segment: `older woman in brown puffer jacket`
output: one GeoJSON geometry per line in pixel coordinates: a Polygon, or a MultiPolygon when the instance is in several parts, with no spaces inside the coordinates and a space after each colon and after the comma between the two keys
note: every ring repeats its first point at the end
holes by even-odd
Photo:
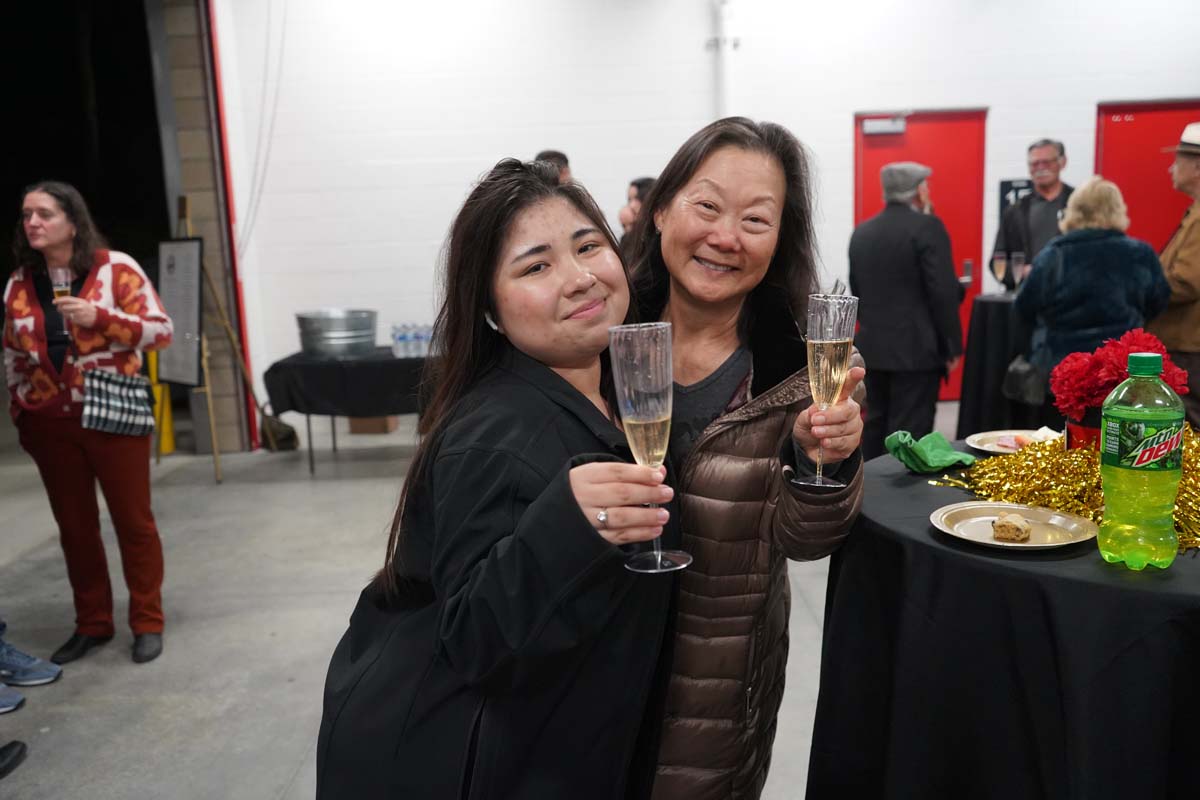
{"type": "Polygon", "coordinates": [[[656,758],[655,799],[758,798],[766,779],[784,685],[790,606],[787,559],[818,559],[838,548],[859,510],[862,491],[861,416],[851,395],[866,374],[860,365],[851,369],[838,403],[819,413],[811,408],[804,340],[797,326],[816,281],[809,172],[802,145],[782,126],[733,117],[715,122],[691,137],[676,153],[647,198],[630,253],[641,318],[673,323],[675,392],[670,451],[682,504],[683,545],[696,559],[680,576],[671,675],[650,709],[664,718],[659,741],[639,743],[644,759],[656,758]],[[813,489],[791,483],[794,472],[811,473],[819,441],[827,468],[846,487],[813,489]]]}

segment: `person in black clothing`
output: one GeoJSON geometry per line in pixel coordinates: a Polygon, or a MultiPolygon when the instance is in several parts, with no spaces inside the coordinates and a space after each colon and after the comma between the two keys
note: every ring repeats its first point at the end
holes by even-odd
{"type": "Polygon", "coordinates": [[[627,188],[627,203],[619,209],[618,218],[623,230],[618,242],[623,255],[629,261],[629,249],[633,241],[632,232],[641,214],[644,202],[658,179],[651,177],[643,177],[632,180],[627,188]]]}
{"type": "Polygon", "coordinates": [[[884,440],[889,433],[903,429],[918,438],[933,430],[939,380],[957,367],[962,351],[962,331],[957,309],[964,293],[953,268],[949,235],[940,219],[924,211],[932,207],[926,178],[933,172],[926,166],[912,162],[894,162],[880,170],[886,208],[854,229],[849,248],[849,279],[852,292],[859,297],[859,330],[854,340],[866,363],[867,409],[862,446],[864,459],[885,453],[884,440]]]}
{"type": "Polygon", "coordinates": [[[627,276],[601,212],[579,184],[559,182],[551,164],[505,159],[472,191],[452,227],[447,250],[445,299],[433,330],[440,359],[431,360],[432,397],[421,419],[422,438],[404,484],[383,569],[363,592],[329,666],[317,755],[317,798],[596,798],[649,797],[659,711],[649,698],[661,695],[667,664],[663,646],[674,588],[672,577],[639,575],[626,570],[621,545],[663,537],[665,547],[678,547],[680,535],[667,508],[647,507],[673,499],[663,471],[634,465],[604,388],[611,381],[604,358],[609,326],[623,322],[629,303],[627,276]]]}
{"type": "Polygon", "coordinates": [[[1037,255],[1049,241],[1059,235],[1059,223],[1073,188],[1061,180],[1060,173],[1066,165],[1065,147],[1061,141],[1045,138],[1032,143],[1027,150],[1028,166],[1035,190],[1004,210],[989,265],[993,273],[1009,291],[1015,289],[1020,278],[1014,274],[1012,254],[1023,253],[1027,270],[1037,255]],[[996,260],[998,256],[1004,257],[1007,265],[1004,275],[996,275],[996,260]]]}
{"type": "Polygon", "coordinates": [[[654,177],[641,177],[631,181],[627,189],[627,203],[618,211],[618,218],[623,230],[622,240],[630,233],[639,217],[645,200],[656,182],[654,177]]]}
{"type": "Polygon", "coordinates": [[[556,150],[543,150],[536,155],[534,160],[539,161],[544,161],[552,164],[558,169],[558,181],[561,183],[569,182],[572,178],[568,157],[563,152],[556,150]]]}

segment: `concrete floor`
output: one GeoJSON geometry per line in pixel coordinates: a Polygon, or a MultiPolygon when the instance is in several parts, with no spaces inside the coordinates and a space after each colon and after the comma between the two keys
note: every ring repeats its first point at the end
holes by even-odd
{"type": "MultiPolygon", "coordinates": [[[[111,528],[105,516],[104,531],[117,604],[118,636],[102,649],[66,667],[59,683],[25,689],[26,707],[0,717],[0,743],[18,737],[30,745],[28,760],[0,784],[3,800],[200,800],[290,800],[314,796],[314,750],[325,667],[361,588],[382,559],[388,523],[413,443],[411,416],[395,434],[351,437],[340,419],[338,455],[330,452],[327,420],[313,427],[318,451],[317,477],[309,477],[303,451],[284,454],[257,453],[223,457],[225,483],[214,486],[209,458],[175,454],[153,469],[154,507],[165,547],[165,652],[156,662],[137,666],[128,659],[131,636],[122,623],[128,606],[111,528]]],[[[8,621],[10,642],[36,655],[47,656],[72,633],[71,599],[53,522],[33,464],[17,447],[12,426],[0,419],[0,614],[8,621]]],[[[788,682],[765,800],[803,798],[817,689],[827,561],[790,565],[794,597],[788,682]]],[[[956,403],[939,408],[938,430],[952,432],[956,403]]],[[[302,432],[304,418],[288,418],[302,432]]]]}

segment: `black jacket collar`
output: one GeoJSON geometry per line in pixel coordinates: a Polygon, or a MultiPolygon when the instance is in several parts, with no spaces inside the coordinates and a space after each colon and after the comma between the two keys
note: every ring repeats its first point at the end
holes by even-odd
{"type": "Polygon", "coordinates": [[[610,420],[606,418],[594,404],[549,367],[527,355],[511,345],[507,345],[497,364],[497,368],[531,384],[563,409],[574,416],[600,440],[613,449],[628,449],[625,437],[610,420]]]}

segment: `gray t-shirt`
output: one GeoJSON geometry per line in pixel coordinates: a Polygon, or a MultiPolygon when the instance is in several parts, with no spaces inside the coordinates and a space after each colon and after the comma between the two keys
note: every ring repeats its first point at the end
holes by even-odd
{"type": "Polygon", "coordinates": [[[1050,240],[1060,234],[1058,224],[1060,212],[1065,208],[1067,199],[1065,191],[1061,191],[1054,200],[1048,201],[1035,192],[1031,199],[1029,211],[1030,241],[1032,252],[1025,254],[1026,263],[1031,264],[1036,256],[1050,240]]]}
{"type": "Polygon", "coordinates": [[[686,386],[674,383],[673,408],[669,450],[673,463],[681,466],[707,426],[725,410],[738,387],[749,373],[752,365],[751,351],[740,345],[713,373],[696,383],[686,386]]]}
{"type": "MultiPolygon", "coordinates": [[[[688,386],[674,384],[672,427],[670,435],[669,454],[675,469],[680,469],[705,429],[725,411],[737,389],[750,372],[753,361],[750,350],[740,345],[737,350],[711,374],[702,380],[688,386]]],[[[793,464],[796,474],[811,476],[816,474],[815,465],[800,449],[793,439],[793,464]]],[[[824,474],[835,479],[846,461],[826,465],[824,474]]]]}

